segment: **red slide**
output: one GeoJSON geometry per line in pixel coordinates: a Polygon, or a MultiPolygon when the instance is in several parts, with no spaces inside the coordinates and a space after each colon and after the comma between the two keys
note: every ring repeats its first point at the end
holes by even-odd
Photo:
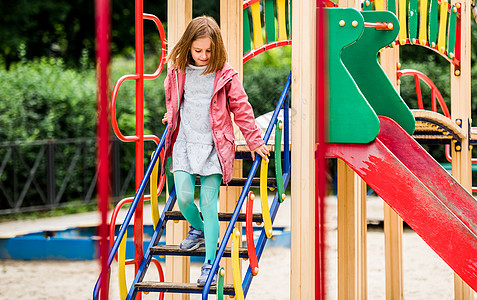
{"type": "Polygon", "coordinates": [[[388,118],[380,117],[381,131],[374,142],[367,144],[330,144],[327,148],[327,156],[339,158],[343,160],[385,201],[395,210],[408,225],[470,286],[477,292],[477,204],[474,198],[468,193],[410,136],[396,123],[388,118]]]}

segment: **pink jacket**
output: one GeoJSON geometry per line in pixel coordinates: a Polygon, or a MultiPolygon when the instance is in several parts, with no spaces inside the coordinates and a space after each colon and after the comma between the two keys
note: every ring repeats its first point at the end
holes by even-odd
{"type": "MultiPolygon", "coordinates": [[[[211,126],[212,135],[222,169],[223,173],[223,181],[227,184],[232,178],[232,173],[235,154],[234,132],[230,113],[234,113],[234,121],[239,127],[251,151],[264,144],[260,129],[256,126],[252,107],[248,101],[248,98],[238,77],[238,73],[230,65],[226,63],[222,70],[216,72],[212,99],[210,104],[209,115],[211,126]]],[[[180,105],[179,99],[182,99],[186,75],[174,68],[170,68],[164,83],[168,122],[169,126],[165,142],[165,158],[172,156],[173,145],[177,136],[180,119],[180,115],[179,111],[180,105]]],[[[165,163],[166,159],[163,160],[161,170],[165,173],[165,163]]]]}

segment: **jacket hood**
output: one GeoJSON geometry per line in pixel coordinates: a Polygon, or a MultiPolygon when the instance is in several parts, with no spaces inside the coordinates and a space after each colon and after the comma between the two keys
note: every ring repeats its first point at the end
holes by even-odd
{"type": "Polygon", "coordinates": [[[217,71],[220,72],[220,76],[226,78],[230,78],[238,73],[232,66],[227,63],[226,62],[224,66],[221,70],[217,71]]]}

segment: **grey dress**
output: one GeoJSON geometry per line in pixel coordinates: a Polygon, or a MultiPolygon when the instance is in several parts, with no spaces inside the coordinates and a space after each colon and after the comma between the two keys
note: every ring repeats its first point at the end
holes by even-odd
{"type": "Polygon", "coordinates": [[[201,75],[207,66],[199,67],[190,65],[185,68],[186,77],[183,96],[180,108],[180,114],[181,118],[178,135],[173,147],[171,171],[181,170],[193,174],[201,175],[222,174],[222,171],[212,136],[209,115],[209,110],[214,86],[215,72],[209,74],[201,75]]]}

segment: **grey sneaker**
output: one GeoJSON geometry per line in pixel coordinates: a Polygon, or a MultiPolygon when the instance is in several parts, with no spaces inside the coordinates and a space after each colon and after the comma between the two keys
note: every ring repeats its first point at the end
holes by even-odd
{"type": "MultiPolygon", "coordinates": [[[[209,260],[208,262],[205,262],[201,268],[201,274],[197,281],[199,287],[204,286],[207,279],[210,273],[210,272],[212,265],[209,260]]],[[[217,281],[217,273],[215,273],[213,277],[211,285],[216,285],[217,281]]]]}
{"type": "Polygon", "coordinates": [[[205,244],[204,232],[202,230],[193,228],[190,225],[190,230],[187,237],[182,241],[180,245],[180,249],[183,250],[192,251],[205,244]]]}

